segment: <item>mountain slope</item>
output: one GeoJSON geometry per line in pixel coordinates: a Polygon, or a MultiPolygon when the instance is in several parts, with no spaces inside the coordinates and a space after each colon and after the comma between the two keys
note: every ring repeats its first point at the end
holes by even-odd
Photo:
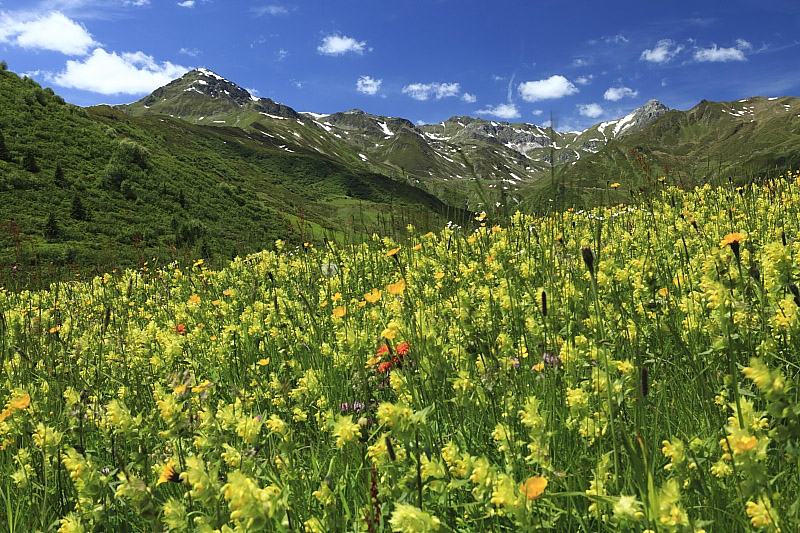
{"type": "Polygon", "coordinates": [[[196,255],[226,257],[266,248],[278,238],[299,242],[337,233],[358,237],[375,229],[388,234],[412,221],[419,227],[439,227],[450,219],[466,219],[466,214],[450,208],[431,195],[412,186],[306,148],[293,150],[256,131],[230,127],[208,127],[161,115],[134,116],[106,106],[83,109],[67,104],[50,90],[10,72],[0,72],[0,131],[9,156],[0,158],[0,265],[7,275],[14,265],[79,263],[101,265],[102,270],[156,257],[171,258],[182,249],[196,255]]]}

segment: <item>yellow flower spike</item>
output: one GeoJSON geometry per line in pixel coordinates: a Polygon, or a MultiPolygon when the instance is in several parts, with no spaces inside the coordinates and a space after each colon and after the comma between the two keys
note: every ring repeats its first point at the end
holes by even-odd
{"type": "Polygon", "coordinates": [[[758,442],[757,437],[753,436],[748,437],[743,437],[735,441],[735,446],[740,450],[745,452],[754,449],[758,442]]]}
{"type": "Polygon", "coordinates": [[[538,476],[528,477],[525,483],[520,485],[521,492],[525,495],[528,500],[534,500],[538,498],[542,495],[548,484],[548,480],[544,477],[538,476]]]}
{"type": "Polygon", "coordinates": [[[386,329],[382,330],[381,336],[387,339],[391,340],[395,339],[398,333],[398,326],[396,322],[390,321],[386,329]]]}

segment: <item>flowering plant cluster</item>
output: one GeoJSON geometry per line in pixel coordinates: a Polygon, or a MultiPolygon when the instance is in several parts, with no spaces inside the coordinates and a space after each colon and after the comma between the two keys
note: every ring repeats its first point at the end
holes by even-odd
{"type": "Polygon", "coordinates": [[[202,264],[152,266],[61,285],[37,292],[0,290],[0,500],[0,527],[18,531],[196,531],[202,533],[260,531],[601,531],[605,532],[796,531],[800,525],[800,388],[797,383],[800,343],[800,172],[757,183],[682,191],[668,186],[645,206],[621,206],[494,220],[487,212],[434,233],[368,238],[353,244],[293,247],[279,240],[274,249],[235,260],[219,271],[202,264]]]}

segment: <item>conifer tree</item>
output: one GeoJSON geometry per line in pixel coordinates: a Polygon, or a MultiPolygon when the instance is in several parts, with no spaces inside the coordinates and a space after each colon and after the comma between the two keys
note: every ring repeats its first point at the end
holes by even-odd
{"type": "Polygon", "coordinates": [[[34,155],[31,151],[27,151],[23,158],[22,165],[23,169],[28,171],[32,173],[38,173],[40,170],[37,163],[34,155]]]}
{"type": "Polygon", "coordinates": [[[55,170],[54,175],[54,181],[55,185],[59,187],[63,187],[66,183],[64,176],[63,168],[60,163],[58,163],[55,170]]]}
{"type": "Polygon", "coordinates": [[[79,196],[76,192],[72,199],[71,210],[70,214],[73,219],[83,221],[87,219],[87,212],[79,196]]]}
{"type": "Polygon", "coordinates": [[[44,234],[46,238],[54,239],[59,236],[61,231],[56,218],[52,211],[50,212],[47,219],[44,229],[44,234]]]}

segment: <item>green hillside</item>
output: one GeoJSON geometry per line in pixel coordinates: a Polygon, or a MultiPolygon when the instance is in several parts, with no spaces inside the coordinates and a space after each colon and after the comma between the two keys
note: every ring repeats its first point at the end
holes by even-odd
{"type": "Polygon", "coordinates": [[[715,102],[703,101],[688,111],[671,110],[644,128],[610,141],[595,154],[558,169],[553,179],[540,181],[524,191],[527,207],[536,210],[546,209],[550,198],[564,207],[580,207],[629,200],[643,194],[647,195],[666,184],[674,184],[685,188],[706,183],[746,183],[759,176],[771,176],[800,164],[800,98],[787,97],[775,98],[755,97],[734,102],[715,102]],[[619,189],[609,189],[611,183],[620,183],[619,189]]]}
{"type": "Polygon", "coordinates": [[[299,242],[325,236],[357,239],[376,228],[388,233],[413,221],[418,227],[439,225],[449,219],[466,218],[430,195],[412,186],[297,146],[293,150],[269,137],[237,128],[196,125],[168,116],[132,116],[106,106],[84,109],[68,104],[49,89],[4,70],[0,74],[0,132],[4,138],[0,153],[0,262],[5,276],[38,265],[98,265],[102,271],[117,266],[129,266],[154,257],[164,260],[183,255],[228,258],[268,247],[278,238],[299,242]]]}

